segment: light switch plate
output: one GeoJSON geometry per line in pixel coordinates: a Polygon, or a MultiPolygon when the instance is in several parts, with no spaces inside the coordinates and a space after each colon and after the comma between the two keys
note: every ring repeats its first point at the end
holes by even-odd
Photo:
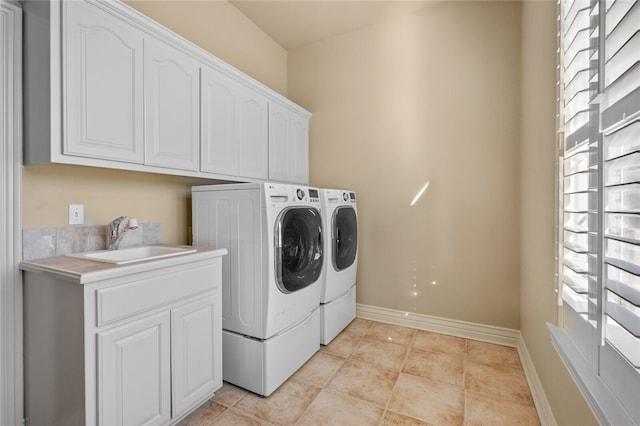
{"type": "Polygon", "coordinates": [[[84,205],[80,204],[69,204],[69,224],[73,225],[84,224],[84,205]]]}

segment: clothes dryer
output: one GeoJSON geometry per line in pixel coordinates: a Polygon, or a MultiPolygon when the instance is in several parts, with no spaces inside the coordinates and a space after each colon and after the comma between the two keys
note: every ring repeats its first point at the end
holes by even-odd
{"type": "Polygon", "coordinates": [[[325,234],[324,242],[327,259],[325,263],[320,309],[321,321],[321,344],[326,345],[334,338],[356,317],[356,282],[358,243],[358,230],[356,200],[356,194],[352,191],[333,189],[322,189],[320,193],[325,234]]]}
{"type": "Polygon", "coordinates": [[[193,240],[194,245],[226,247],[230,254],[223,259],[222,313],[223,317],[223,380],[264,396],[269,395],[310,358],[320,348],[320,312],[319,308],[324,258],[323,233],[319,189],[304,186],[268,183],[197,186],[192,188],[193,240]]]}

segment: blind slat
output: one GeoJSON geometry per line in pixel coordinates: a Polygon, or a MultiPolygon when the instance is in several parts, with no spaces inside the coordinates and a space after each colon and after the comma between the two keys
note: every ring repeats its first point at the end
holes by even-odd
{"type": "Polygon", "coordinates": [[[607,314],[606,319],[606,340],[610,342],[624,357],[627,360],[636,368],[640,368],[640,339],[636,338],[630,333],[620,324],[607,314]]]}
{"type": "Polygon", "coordinates": [[[614,292],[609,290],[606,295],[607,301],[607,305],[606,312],[628,331],[632,336],[636,338],[640,337],[640,307],[636,306],[614,292]]]}
{"type": "Polygon", "coordinates": [[[633,121],[626,126],[617,130],[618,131],[604,135],[605,156],[605,160],[609,160],[629,154],[640,150],[640,128],[640,120],[633,121]]]}
{"type": "Polygon", "coordinates": [[[605,64],[605,86],[609,86],[634,66],[640,62],[640,32],[636,32],[633,37],[624,44],[605,64]]]}
{"type": "Polygon", "coordinates": [[[631,8],[635,5],[636,1],[626,0],[622,0],[614,2],[611,6],[606,12],[606,16],[605,21],[607,30],[605,34],[607,37],[618,26],[621,21],[627,14],[631,8]]]}
{"type": "Polygon", "coordinates": [[[628,300],[636,306],[640,306],[640,276],[635,275],[611,265],[607,265],[606,272],[606,287],[622,297],[628,300]]]}
{"type": "Polygon", "coordinates": [[[609,60],[615,53],[619,51],[624,44],[633,37],[634,33],[639,32],[640,20],[640,3],[637,3],[629,12],[627,18],[613,29],[607,37],[605,43],[605,60],[609,60]]]}
{"type": "Polygon", "coordinates": [[[622,157],[607,161],[605,164],[604,174],[605,174],[604,182],[606,186],[610,186],[624,184],[639,182],[640,180],[640,153],[635,152],[622,157]]]}

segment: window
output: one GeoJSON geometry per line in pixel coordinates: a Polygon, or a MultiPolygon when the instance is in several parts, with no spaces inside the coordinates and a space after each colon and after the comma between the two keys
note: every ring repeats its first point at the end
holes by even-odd
{"type": "Polygon", "coordinates": [[[559,287],[561,299],[558,327],[550,326],[554,344],[602,424],[625,425],[640,425],[640,0],[560,0],[559,17],[559,92],[560,178],[559,287]]]}

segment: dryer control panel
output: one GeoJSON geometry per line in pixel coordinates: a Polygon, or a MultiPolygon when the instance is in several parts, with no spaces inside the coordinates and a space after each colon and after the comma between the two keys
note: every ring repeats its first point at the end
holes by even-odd
{"type": "Polygon", "coordinates": [[[356,193],[352,191],[341,190],[331,189],[323,189],[323,194],[324,202],[330,204],[336,204],[340,205],[349,204],[356,205],[356,193]]]}

